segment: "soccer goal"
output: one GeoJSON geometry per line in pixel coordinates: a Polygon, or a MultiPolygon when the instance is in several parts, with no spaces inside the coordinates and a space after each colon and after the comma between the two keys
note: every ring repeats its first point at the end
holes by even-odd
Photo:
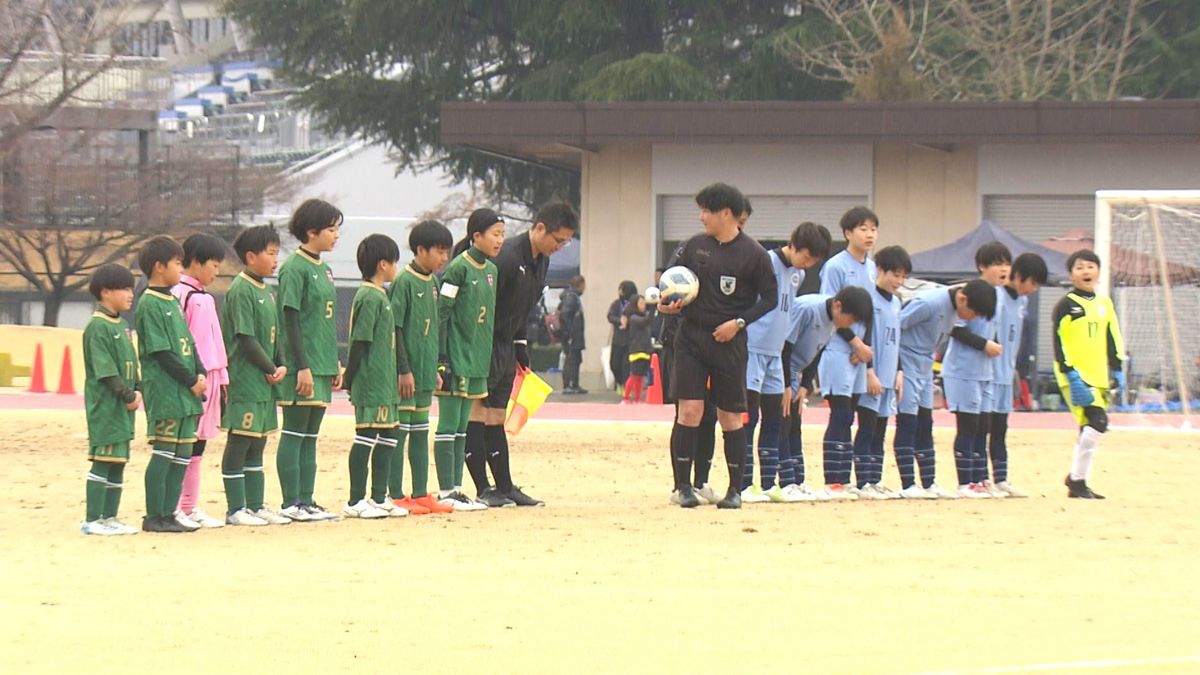
{"type": "Polygon", "coordinates": [[[1200,285],[1200,190],[1125,190],[1096,192],[1095,245],[1102,262],[1100,287],[1112,295],[1128,351],[1128,399],[1121,402],[1139,410],[1181,411],[1190,427],[1190,411],[1198,405],[1193,399],[1200,387],[1200,285]]]}

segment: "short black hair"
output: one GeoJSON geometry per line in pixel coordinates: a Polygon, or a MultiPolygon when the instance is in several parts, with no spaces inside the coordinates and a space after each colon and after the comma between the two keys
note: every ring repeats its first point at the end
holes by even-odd
{"type": "Polygon", "coordinates": [[[110,263],[99,266],[93,273],[88,288],[91,295],[98,300],[102,299],[100,293],[104,290],[112,290],[133,289],[135,285],[133,274],[124,266],[114,263],[110,263]]]}
{"type": "Polygon", "coordinates": [[[138,255],[138,265],[147,279],[151,276],[157,263],[167,264],[173,259],[178,258],[182,261],[184,254],[183,249],[177,241],[167,235],[158,235],[148,240],[143,246],[138,255]]]}
{"type": "Polygon", "coordinates": [[[1081,249],[1072,253],[1068,258],[1066,264],[1066,268],[1069,273],[1072,269],[1076,261],[1081,260],[1092,262],[1098,266],[1102,265],[1099,256],[1093,251],[1089,249],[1081,249]]]}
{"type": "Polygon", "coordinates": [[[411,251],[416,254],[420,246],[429,250],[436,248],[453,249],[454,243],[451,232],[444,224],[437,220],[423,220],[412,227],[409,236],[408,243],[411,251]]]}
{"type": "Polygon", "coordinates": [[[289,232],[302,244],[307,242],[309,237],[308,232],[314,230],[318,232],[331,227],[339,226],[344,219],[342,212],[331,204],[320,199],[310,198],[304,202],[295,210],[289,222],[288,227],[289,232]]]}
{"type": "Polygon", "coordinates": [[[869,208],[862,206],[856,206],[845,212],[841,218],[839,224],[843,233],[853,230],[868,221],[874,222],[877,228],[880,224],[878,216],[869,208]]]}
{"type": "Polygon", "coordinates": [[[958,290],[964,293],[967,300],[967,306],[979,316],[990,319],[995,315],[996,305],[996,288],[992,286],[982,279],[972,279],[958,290]]]}
{"type": "Polygon", "coordinates": [[[994,265],[1007,263],[1011,265],[1013,258],[1010,250],[1002,243],[998,241],[993,241],[980,246],[975,253],[975,263],[977,268],[980,269],[994,265]]]}
{"type": "Polygon", "coordinates": [[[280,237],[274,225],[268,224],[246,228],[239,232],[233,243],[234,250],[244,265],[249,253],[261,253],[267,249],[269,245],[273,244],[277,246],[280,244],[280,237]]]}
{"type": "Polygon", "coordinates": [[[205,233],[196,233],[189,236],[182,245],[184,253],[183,262],[184,267],[190,266],[193,261],[202,264],[212,260],[223,262],[228,248],[225,241],[213,235],[205,233]]]}
{"type": "Polygon", "coordinates": [[[714,183],[702,189],[695,197],[695,202],[701,208],[716,213],[728,208],[735,218],[741,215],[745,210],[745,198],[737,188],[724,183],[714,183]]]}
{"type": "Polygon", "coordinates": [[[912,273],[912,265],[911,258],[907,252],[903,247],[896,245],[892,245],[879,250],[874,256],[874,260],[876,267],[879,272],[889,271],[893,273],[903,271],[906,275],[912,273]]]}
{"type": "Polygon", "coordinates": [[[794,251],[807,250],[811,256],[822,259],[827,257],[832,247],[832,236],[828,229],[821,225],[806,221],[797,226],[793,231],[789,240],[789,244],[794,251]]]}
{"type": "Polygon", "coordinates": [[[383,261],[397,262],[399,258],[399,248],[394,239],[382,234],[371,234],[362,240],[357,249],[357,263],[363,280],[369,280],[377,273],[379,263],[383,261]]]}
{"type": "Polygon", "coordinates": [[[541,207],[536,213],[534,223],[543,223],[547,232],[555,233],[563,229],[569,229],[576,233],[580,230],[580,216],[572,206],[564,202],[552,202],[541,207]]]}
{"type": "Polygon", "coordinates": [[[1022,279],[1031,280],[1040,285],[1045,285],[1048,280],[1048,269],[1045,261],[1039,254],[1028,252],[1017,256],[1013,263],[1010,275],[1011,279],[1018,277],[1022,279]]]}
{"type": "Polygon", "coordinates": [[[744,214],[747,218],[752,215],[753,211],[750,199],[743,195],[743,209],[740,215],[744,214]]]}
{"type": "Polygon", "coordinates": [[[858,286],[845,286],[833,297],[841,306],[841,311],[849,314],[854,317],[857,321],[861,322],[872,316],[873,308],[871,299],[866,290],[858,286]]]}

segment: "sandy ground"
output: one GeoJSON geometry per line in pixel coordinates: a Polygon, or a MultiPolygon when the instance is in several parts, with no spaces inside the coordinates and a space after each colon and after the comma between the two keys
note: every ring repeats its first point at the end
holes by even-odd
{"type": "MultiPolygon", "coordinates": [[[[1111,498],[1101,502],[1067,501],[1062,486],[1073,433],[1022,429],[1011,434],[1013,481],[1033,495],[1025,500],[762,505],[725,513],[708,506],[687,512],[668,505],[667,424],[537,421],[513,443],[517,482],[550,504],[545,509],[503,509],[483,513],[112,538],[86,537],[77,532],[83,513],[85,434],[79,413],[0,410],[1,453],[8,494],[1,511],[0,651],[6,672],[166,673],[515,672],[732,672],[778,668],[801,672],[1012,672],[1034,668],[1070,672],[1101,666],[1125,672],[1200,672],[1200,585],[1195,582],[1200,506],[1200,434],[1115,432],[1104,440],[1092,484],[1111,498]]],[[[317,499],[329,506],[342,502],[351,419],[331,418],[323,429],[317,499]]],[[[128,472],[122,517],[135,524],[143,513],[141,481],[148,453],[140,442],[128,472]]],[[[223,512],[218,440],[209,446],[201,501],[209,514],[223,512]]],[[[806,428],[809,476],[819,476],[819,428],[806,428]]],[[[939,478],[952,483],[948,433],[939,429],[939,478]]],[[[268,499],[279,495],[273,472],[268,471],[268,499]]],[[[889,449],[888,482],[896,482],[889,449]]]]}

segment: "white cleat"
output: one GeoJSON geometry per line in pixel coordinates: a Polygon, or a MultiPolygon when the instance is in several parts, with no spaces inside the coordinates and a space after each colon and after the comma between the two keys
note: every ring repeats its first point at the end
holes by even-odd
{"type": "Polygon", "coordinates": [[[309,515],[311,521],[323,521],[328,520],[335,521],[339,519],[338,515],[317,504],[310,504],[306,505],[300,505],[300,508],[305,510],[309,515]]]}
{"type": "Polygon", "coordinates": [[[1020,491],[1012,486],[1008,481],[1001,481],[994,486],[1005,493],[1008,498],[1026,498],[1027,496],[1024,492],[1020,491]]]}
{"type": "Polygon", "coordinates": [[[873,485],[874,490],[885,496],[885,498],[890,500],[895,499],[901,499],[900,494],[896,491],[879,483],[873,485]]]}
{"type": "Polygon", "coordinates": [[[292,519],[285,516],[273,510],[265,506],[251,513],[271,525],[284,525],[293,523],[292,519]]]}
{"type": "Polygon", "coordinates": [[[990,479],[981,484],[988,493],[991,498],[1008,498],[1008,493],[1002,490],[994,483],[990,479]]]}
{"type": "Polygon", "coordinates": [[[757,485],[752,485],[741,492],[741,499],[743,503],[765,503],[773,500],[757,485]]]}
{"type": "Polygon", "coordinates": [[[833,484],[831,485],[826,485],[823,489],[817,492],[822,501],[854,501],[859,499],[858,495],[850,491],[847,486],[840,484],[833,484]]]}
{"type": "Polygon", "coordinates": [[[266,526],[270,524],[265,520],[256,516],[246,508],[242,508],[226,517],[226,524],[234,526],[266,526]]]}
{"type": "Polygon", "coordinates": [[[957,488],[957,493],[960,498],[971,499],[977,499],[990,498],[990,495],[985,488],[983,488],[978,484],[973,483],[961,485],[957,488]]]}
{"type": "Polygon", "coordinates": [[[225,526],[225,522],[221,520],[209,516],[198,508],[196,508],[186,515],[188,518],[197,523],[204,528],[219,528],[225,526]]]}
{"type": "Polygon", "coordinates": [[[83,534],[88,535],[111,536],[115,536],[123,534],[111,525],[105,520],[97,520],[95,521],[86,521],[82,523],[80,529],[83,534]]]}
{"type": "Polygon", "coordinates": [[[308,522],[314,520],[313,516],[305,509],[298,505],[294,504],[277,512],[282,516],[286,517],[297,522],[308,522]]]}
{"type": "Polygon", "coordinates": [[[769,498],[772,503],[794,503],[802,500],[793,497],[792,491],[783,488],[776,484],[763,493],[769,498]]]}
{"type": "Polygon", "coordinates": [[[929,488],[925,488],[925,492],[932,496],[929,498],[938,499],[945,499],[952,500],[960,498],[957,494],[945,490],[934,482],[929,488]]]}
{"type": "Polygon", "coordinates": [[[716,505],[723,497],[722,495],[718,495],[708,482],[699,487],[693,490],[697,496],[702,502],[706,502],[710,505],[716,505]]]}
{"type": "Polygon", "coordinates": [[[913,500],[936,499],[937,497],[927,492],[918,484],[915,483],[907,488],[900,490],[898,494],[900,498],[905,499],[913,500]]]}
{"type": "Polygon", "coordinates": [[[193,531],[201,529],[202,525],[189,517],[189,516],[181,511],[175,511],[174,518],[177,523],[188,530],[193,531]]]}
{"type": "Polygon", "coordinates": [[[858,488],[858,495],[860,499],[869,500],[888,500],[889,498],[886,494],[881,491],[873,484],[867,484],[862,488],[858,488]]]}
{"type": "Polygon", "coordinates": [[[488,507],[484,504],[470,499],[460,491],[455,491],[440,499],[439,503],[453,508],[455,512],[469,512],[487,510],[488,507]]]}
{"type": "Polygon", "coordinates": [[[409,515],[409,511],[403,507],[397,506],[390,500],[385,499],[385,502],[379,503],[369,498],[366,502],[371,506],[388,512],[388,517],[405,517],[409,515]]]}
{"type": "Polygon", "coordinates": [[[117,519],[116,517],[110,517],[102,521],[111,527],[117,530],[117,534],[124,535],[129,535],[136,534],[140,531],[138,529],[125,524],[117,519]]]}
{"type": "Polygon", "coordinates": [[[811,491],[807,486],[798,484],[791,484],[781,489],[787,497],[786,501],[791,503],[800,502],[810,502],[819,501],[816,494],[811,491]]]}
{"type": "Polygon", "coordinates": [[[371,505],[366,499],[361,499],[354,504],[347,504],[343,506],[343,515],[353,518],[370,519],[387,518],[389,514],[384,510],[371,505]]]}

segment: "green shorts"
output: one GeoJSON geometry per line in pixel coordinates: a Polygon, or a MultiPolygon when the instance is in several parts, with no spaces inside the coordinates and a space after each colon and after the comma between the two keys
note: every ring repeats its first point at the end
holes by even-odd
{"type": "Polygon", "coordinates": [[[228,431],[232,434],[260,438],[265,437],[278,428],[277,411],[273,402],[231,402],[226,405],[225,412],[221,422],[221,428],[228,431]]]}
{"type": "Polygon", "coordinates": [[[439,396],[448,396],[452,395],[469,399],[482,399],[486,397],[488,389],[487,382],[487,377],[467,377],[454,375],[448,392],[440,390],[435,393],[439,396]]]}
{"type": "Polygon", "coordinates": [[[433,391],[416,391],[414,397],[402,400],[397,405],[398,412],[429,412],[432,403],[433,391]]]}
{"type": "Polygon", "coordinates": [[[327,376],[313,375],[313,394],[308,397],[301,397],[296,391],[296,375],[289,373],[276,387],[276,393],[278,400],[278,405],[283,406],[301,405],[318,406],[326,406],[331,402],[332,394],[332,384],[333,376],[327,376]]]}
{"type": "Polygon", "coordinates": [[[380,405],[378,406],[355,406],[356,428],[389,429],[394,428],[398,425],[396,405],[380,405]]]}
{"type": "Polygon", "coordinates": [[[127,442],[117,443],[101,446],[90,446],[88,454],[88,460],[102,462],[125,463],[129,460],[130,454],[130,444],[127,442]]]}
{"type": "Polygon", "coordinates": [[[160,443],[167,444],[184,445],[194,443],[197,439],[197,427],[199,416],[195,415],[177,419],[147,419],[147,442],[154,444],[160,443]]]}

